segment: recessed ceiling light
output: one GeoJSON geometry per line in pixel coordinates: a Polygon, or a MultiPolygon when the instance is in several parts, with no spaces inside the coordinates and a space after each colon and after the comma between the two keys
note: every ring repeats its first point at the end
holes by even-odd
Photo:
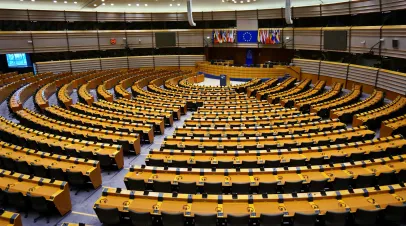
{"type": "Polygon", "coordinates": [[[103,2],[106,0],[101,0],[103,2]]]}
{"type": "Polygon", "coordinates": [[[128,4],[128,6],[131,6],[131,4],[128,4]]]}
{"type": "Polygon", "coordinates": [[[169,6],[172,6],[172,4],[169,4],[169,6]]]}
{"type": "Polygon", "coordinates": [[[74,3],[75,4],[77,4],[76,0],[74,3]]]}
{"type": "Polygon", "coordinates": [[[145,4],[146,8],[148,5],[149,4],[145,4]]]}
{"type": "Polygon", "coordinates": [[[105,3],[102,3],[102,5],[105,5],[105,3]]]}
{"type": "Polygon", "coordinates": [[[136,5],[137,6],[139,6],[138,2],[136,5]]]}
{"type": "Polygon", "coordinates": [[[33,2],[35,2],[35,0],[30,0],[33,2]]]}
{"type": "Polygon", "coordinates": [[[57,1],[55,0],[52,2],[57,3],[57,1]]]}
{"type": "Polygon", "coordinates": [[[66,4],[69,2],[65,1],[63,2],[66,4]]]}

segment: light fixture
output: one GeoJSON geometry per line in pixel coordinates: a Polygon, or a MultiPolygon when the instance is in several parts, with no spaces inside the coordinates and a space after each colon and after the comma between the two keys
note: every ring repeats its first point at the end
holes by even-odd
{"type": "Polygon", "coordinates": [[[69,2],[65,1],[64,0],[64,4],[67,4],[69,2]]]}
{"type": "Polygon", "coordinates": [[[238,3],[245,4],[251,4],[257,1],[255,0],[220,0],[223,2],[230,3],[234,3],[234,4],[238,3]]]}
{"type": "Polygon", "coordinates": [[[75,4],[77,4],[76,0],[74,3],[75,4]]]}
{"type": "Polygon", "coordinates": [[[137,6],[139,6],[138,2],[136,5],[137,6]]]}
{"type": "Polygon", "coordinates": [[[128,6],[131,6],[131,4],[128,4],[128,6]]]}
{"type": "Polygon", "coordinates": [[[30,0],[33,2],[35,2],[35,0],[30,0]]]}
{"type": "Polygon", "coordinates": [[[95,8],[97,5],[98,4],[94,4],[95,8]]]}
{"type": "Polygon", "coordinates": [[[114,6],[114,3],[111,3],[111,6],[114,6]]]}
{"type": "Polygon", "coordinates": [[[105,4],[106,3],[102,3],[103,7],[105,4]]]}
{"type": "Polygon", "coordinates": [[[180,6],[182,4],[178,3],[177,6],[180,6]]]}
{"type": "Polygon", "coordinates": [[[170,7],[172,7],[172,4],[169,4],[170,7]]]}
{"type": "Polygon", "coordinates": [[[103,2],[106,0],[101,0],[103,2]]]}
{"type": "Polygon", "coordinates": [[[52,2],[57,3],[57,1],[55,0],[52,2]]]}
{"type": "Polygon", "coordinates": [[[146,8],[148,5],[149,4],[145,4],[146,8]]]}

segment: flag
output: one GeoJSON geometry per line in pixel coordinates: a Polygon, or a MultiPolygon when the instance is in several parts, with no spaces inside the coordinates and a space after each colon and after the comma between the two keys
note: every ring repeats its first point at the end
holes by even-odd
{"type": "Polygon", "coordinates": [[[259,29],[258,41],[259,43],[264,44],[280,44],[281,40],[280,33],[281,35],[281,30],[279,29],[261,29],[260,31],[259,29]]]}
{"type": "Polygon", "coordinates": [[[258,31],[256,30],[244,30],[242,31],[238,31],[237,34],[237,42],[240,43],[257,43],[258,31]]]}

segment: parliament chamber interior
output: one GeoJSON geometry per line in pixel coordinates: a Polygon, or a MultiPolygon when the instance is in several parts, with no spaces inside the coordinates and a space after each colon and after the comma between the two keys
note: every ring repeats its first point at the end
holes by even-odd
{"type": "Polygon", "coordinates": [[[406,225],[406,0],[119,0],[0,0],[0,226],[99,226],[103,225],[144,226],[343,226],[406,225]]]}

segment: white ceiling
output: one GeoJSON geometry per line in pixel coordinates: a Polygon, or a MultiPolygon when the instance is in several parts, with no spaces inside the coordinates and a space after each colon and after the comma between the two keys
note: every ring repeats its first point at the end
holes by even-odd
{"type": "MultiPolygon", "coordinates": [[[[103,0],[20,0],[0,0],[0,8],[17,9],[51,10],[67,10],[113,12],[186,12],[186,4],[187,0],[104,0],[105,5],[101,5],[103,0]]],[[[238,3],[229,2],[221,0],[193,0],[193,11],[225,11],[244,10],[267,9],[284,7],[285,0],[249,0],[249,3],[245,0],[244,3],[240,3],[241,0],[236,0],[238,3]]],[[[346,0],[292,0],[293,6],[302,6],[326,4],[341,2],[346,2],[346,0]]]]}

